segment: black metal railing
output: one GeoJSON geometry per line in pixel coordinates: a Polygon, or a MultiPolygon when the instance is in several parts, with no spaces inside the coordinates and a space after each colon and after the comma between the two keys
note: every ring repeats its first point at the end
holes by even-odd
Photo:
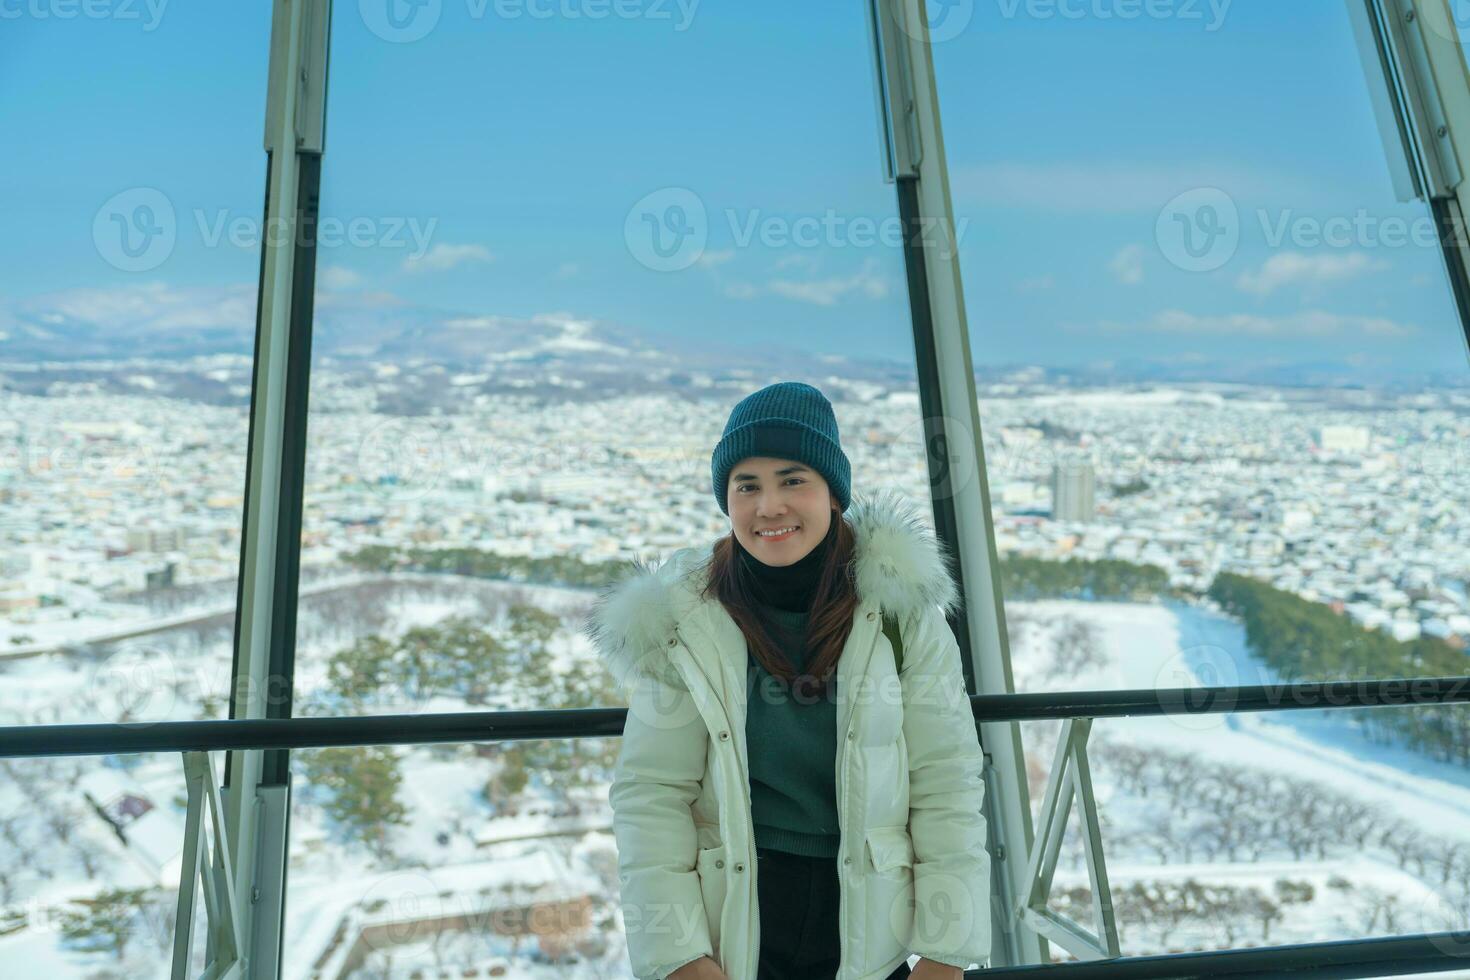
{"type": "Polygon", "coordinates": [[[1282,978],[1364,978],[1470,969],[1470,932],[1461,931],[1238,949],[1124,957],[1095,961],[1019,966],[967,972],[966,977],[988,980],[1178,980],[1201,978],[1212,980],[1282,978]]]}
{"type": "MultiPolygon", "coordinates": [[[[171,751],[298,749],[377,744],[423,744],[621,736],[627,708],[509,710],[316,718],[43,725],[0,728],[0,758],[106,755],[171,751]]],[[[1276,685],[977,695],[968,698],[980,723],[1085,718],[1234,713],[1238,712],[1435,705],[1470,702],[1470,677],[1313,682],[1276,685]]]]}

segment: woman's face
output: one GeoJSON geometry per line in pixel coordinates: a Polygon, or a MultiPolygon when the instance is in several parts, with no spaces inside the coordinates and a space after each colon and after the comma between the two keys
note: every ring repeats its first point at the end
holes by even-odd
{"type": "Polygon", "coordinates": [[[770,566],[784,566],[797,562],[808,554],[826,537],[834,517],[833,504],[828,485],[820,473],[800,462],[770,457],[747,457],[732,467],[727,487],[727,504],[734,534],[741,545],[752,555],[770,566]],[[777,538],[764,537],[759,531],[794,527],[796,531],[777,538]]]}

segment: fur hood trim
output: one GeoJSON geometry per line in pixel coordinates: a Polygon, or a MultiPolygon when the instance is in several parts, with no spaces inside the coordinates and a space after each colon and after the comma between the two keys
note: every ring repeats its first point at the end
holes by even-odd
{"type": "MultiPolygon", "coordinates": [[[[583,631],[608,670],[625,690],[630,690],[641,675],[651,675],[683,688],[666,654],[676,628],[701,602],[719,606],[718,600],[698,598],[707,581],[713,541],[703,547],[678,549],[663,563],[635,561],[632,575],[598,594],[583,631]]],[[[939,606],[948,617],[960,606],[960,594],[951,572],[952,559],[944,545],[924,524],[918,510],[894,490],[856,494],[845,517],[855,535],[854,578],[858,599],[902,620],[927,607],[939,606]]]]}

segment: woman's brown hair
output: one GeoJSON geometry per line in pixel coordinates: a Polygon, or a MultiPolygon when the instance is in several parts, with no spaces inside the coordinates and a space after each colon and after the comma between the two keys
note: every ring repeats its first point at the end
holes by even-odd
{"type": "Polygon", "coordinates": [[[826,558],[819,573],[804,642],[811,655],[805,675],[798,675],[768,630],[764,619],[758,611],[749,573],[740,559],[741,548],[732,531],[713,545],[709,579],[702,595],[717,597],[746,637],[751,653],[768,673],[790,686],[799,679],[803,680],[802,696],[824,697],[850,632],[854,613],[859,603],[853,577],[855,534],[840,510],[834,507],[828,534],[826,558]]]}

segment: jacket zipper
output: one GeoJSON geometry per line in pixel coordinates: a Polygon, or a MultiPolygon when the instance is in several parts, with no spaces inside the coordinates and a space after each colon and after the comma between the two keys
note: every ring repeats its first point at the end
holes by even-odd
{"type": "MultiPolygon", "coordinates": [[[[839,858],[836,863],[839,888],[839,977],[843,967],[848,965],[847,952],[846,906],[847,901],[842,872],[844,861],[848,858],[843,815],[846,809],[847,793],[846,781],[843,776],[847,761],[847,742],[852,741],[844,733],[839,750],[839,760],[837,778],[840,787],[838,812],[839,830],[839,858]]],[[[875,632],[868,654],[867,664],[871,664],[881,628],[875,632]]],[[[849,716],[849,731],[853,730],[856,709],[854,705],[853,714],[849,716]]],[[[844,697],[850,692],[843,691],[844,697]]]]}
{"type": "MultiPolygon", "coordinates": [[[[713,688],[709,678],[693,655],[684,639],[676,627],[674,631],[680,643],[690,655],[690,661],[700,672],[706,682],[713,688]]],[[[745,767],[737,752],[737,764],[746,786],[747,807],[749,806],[748,793],[749,777],[745,767]]],[[[719,702],[721,708],[725,713],[725,719],[728,726],[732,729],[730,733],[732,740],[736,738],[736,734],[733,730],[734,726],[730,722],[729,712],[723,702],[719,702]]]]}
{"type": "MultiPolygon", "coordinates": [[[[741,789],[741,798],[745,809],[747,830],[747,853],[745,862],[751,873],[751,892],[755,896],[757,865],[753,848],[753,822],[752,805],[749,794],[749,778],[746,764],[735,751],[737,768],[741,789]]],[[[680,644],[689,655],[689,660],[693,668],[698,671],[706,684],[713,688],[709,678],[696,658],[676,626],[673,631],[680,644]]],[[[723,703],[716,699],[725,715],[725,721],[730,730],[730,735],[732,742],[738,737],[730,721],[728,709],[723,703]]],[[[759,928],[758,916],[755,920],[755,928],[759,928]]],[[[724,937],[724,932],[722,923],[722,942],[724,937]]]]}
{"type": "MultiPolygon", "coordinates": [[[[843,772],[846,767],[848,738],[844,735],[839,745],[836,779],[839,789],[838,821],[839,825],[839,854],[836,863],[839,891],[839,971],[847,964],[846,915],[847,902],[842,869],[847,849],[843,814],[846,809],[847,787],[843,772]]],[[[738,750],[735,754],[743,783],[742,795],[747,817],[747,827],[751,827],[751,802],[749,798],[749,778],[745,761],[741,760],[738,750]]],[[[676,626],[674,632],[680,644],[690,655],[690,661],[709,684],[709,679],[676,626]]],[[[876,629],[868,653],[867,663],[870,664],[882,630],[876,629]]],[[[748,859],[746,863],[751,869],[752,893],[755,894],[757,862],[748,859]]],[[[856,709],[854,705],[853,714],[849,715],[849,731],[854,723],[856,709]]],[[[733,729],[726,710],[726,723],[733,729]]],[[[736,732],[731,731],[731,739],[737,738],[736,732]]],[[[754,924],[759,928],[758,917],[754,924]]],[[[722,711],[726,707],[721,703],[722,711]]]]}

